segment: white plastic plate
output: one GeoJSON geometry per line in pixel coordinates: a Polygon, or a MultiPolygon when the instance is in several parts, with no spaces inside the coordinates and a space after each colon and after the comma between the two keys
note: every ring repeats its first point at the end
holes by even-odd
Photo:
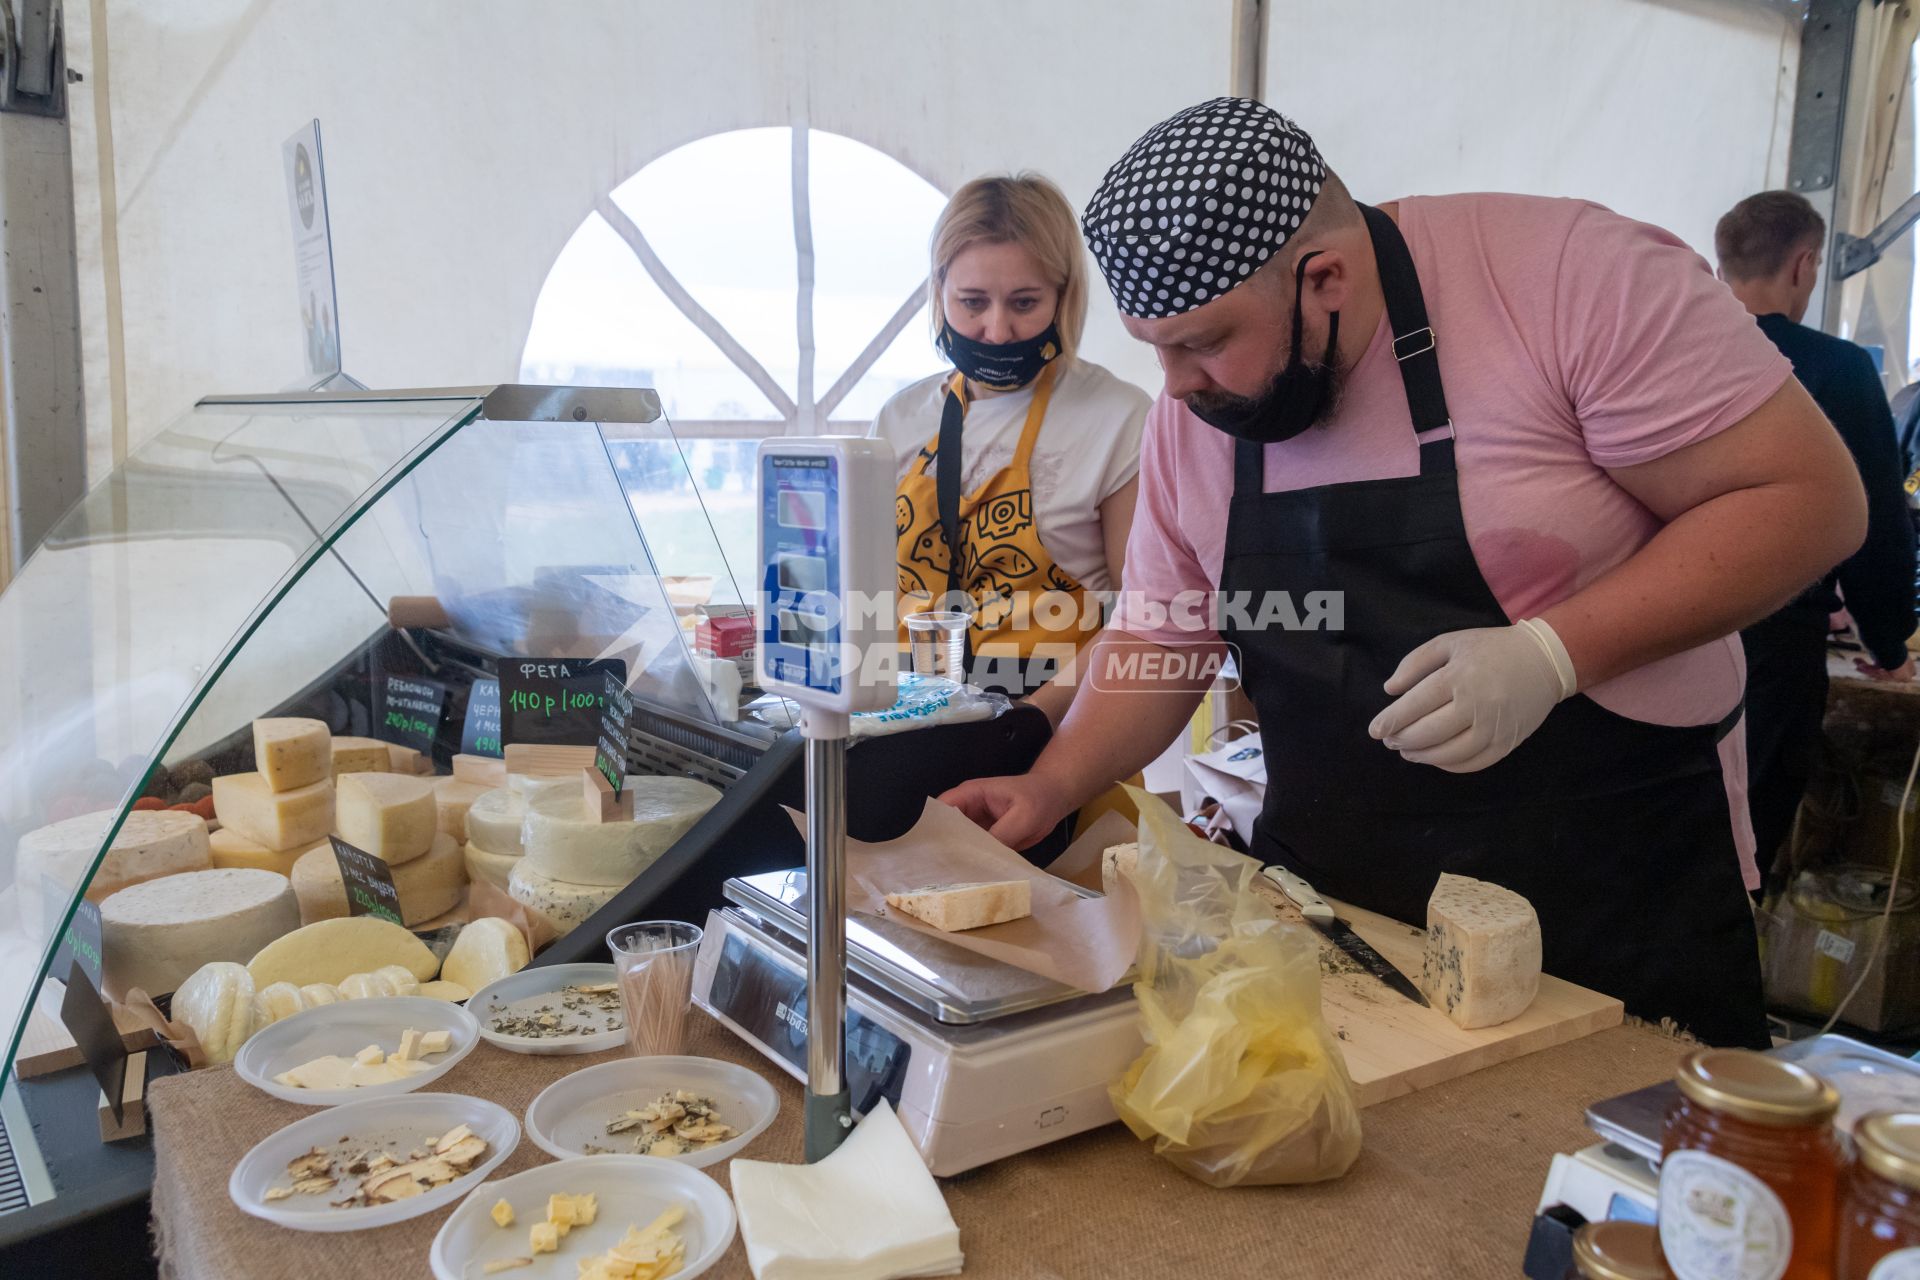
{"type": "Polygon", "coordinates": [[[427,997],[380,997],[343,1001],[302,1011],[256,1032],[243,1045],[233,1062],[239,1076],[271,1096],[302,1105],[327,1106],[412,1092],[440,1078],[477,1046],[481,1032],[473,1016],[458,1005],[427,997]],[[445,1030],[452,1036],[448,1052],[422,1058],[428,1069],[390,1083],[332,1090],[298,1088],[276,1082],[274,1076],[328,1054],[350,1058],[369,1045],[377,1045],[390,1054],[399,1048],[403,1032],[410,1028],[422,1031],[445,1030]]]}
{"type": "Polygon", "coordinates": [[[709,1175],[669,1161],[637,1156],[595,1156],[543,1165],[474,1189],[442,1226],[431,1247],[430,1264],[436,1280],[464,1280],[481,1275],[484,1263],[500,1258],[528,1256],[530,1224],[544,1221],[550,1194],[595,1194],[599,1204],[593,1225],[573,1228],[559,1244],[558,1252],[534,1256],[533,1266],[503,1272],[502,1276],[575,1280],[579,1261],[616,1245],[631,1227],[644,1228],[671,1205],[681,1205],[686,1215],[674,1229],[686,1245],[685,1262],[673,1280],[693,1280],[720,1260],[735,1236],[736,1222],[731,1199],[709,1175]],[[491,1207],[502,1198],[514,1208],[515,1223],[499,1228],[490,1218],[491,1207]]]}
{"type": "Polygon", "coordinates": [[[536,1006],[553,1001],[564,986],[617,982],[617,975],[612,963],[577,963],[523,969],[486,986],[470,998],[465,1007],[478,1022],[480,1036],[502,1049],[532,1055],[569,1055],[599,1052],[622,1047],[626,1038],[623,1011],[619,1016],[621,1026],[615,1030],[583,1035],[549,1038],[526,1038],[492,1031],[491,1022],[504,1012],[529,1012],[536,1006]]]}
{"type": "Polygon", "coordinates": [[[604,1125],[627,1110],[643,1108],[662,1095],[681,1088],[713,1099],[720,1120],[739,1130],[735,1137],[717,1145],[671,1157],[650,1157],[703,1169],[740,1153],[771,1124],[779,1109],[778,1093],[761,1075],[737,1064],[691,1056],[645,1056],[604,1063],[572,1072],[544,1090],[528,1108],[525,1116],[527,1136],[544,1151],[560,1159],[586,1155],[589,1146],[614,1154],[631,1154],[633,1133],[608,1135],[604,1125]]]}
{"type": "Polygon", "coordinates": [[[457,1094],[431,1093],[357,1101],[306,1117],[283,1128],[259,1143],[237,1164],[229,1180],[229,1196],[241,1211],[291,1229],[318,1232],[347,1232],[385,1226],[438,1210],[468,1193],[509,1155],[519,1142],[520,1128],[512,1114],[493,1102],[457,1094]],[[267,1190],[290,1184],[287,1163],[316,1147],[332,1152],[355,1152],[377,1147],[402,1158],[425,1140],[438,1137],[464,1123],[491,1145],[486,1157],[468,1173],[448,1184],[400,1201],[364,1208],[333,1208],[331,1202],[350,1195],[354,1184],[345,1180],[334,1191],[265,1201],[267,1190]]]}

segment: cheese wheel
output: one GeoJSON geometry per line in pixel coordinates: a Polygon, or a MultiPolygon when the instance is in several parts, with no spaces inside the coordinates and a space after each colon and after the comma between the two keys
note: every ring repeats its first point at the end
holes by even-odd
{"type": "Polygon", "coordinates": [[[258,845],[271,850],[306,849],[327,835],[333,826],[335,790],[328,780],[281,792],[273,791],[264,775],[257,772],[216,777],[213,781],[214,806],[223,828],[230,828],[258,845]]]}
{"type": "Polygon", "coordinates": [[[388,771],[401,774],[412,775],[420,773],[421,754],[416,748],[388,743],[387,748],[389,758],[388,771]]]}
{"type": "Polygon", "coordinates": [[[721,798],[718,790],[696,780],[677,777],[640,776],[627,779],[625,791],[633,797],[634,818],[630,821],[597,822],[587,819],[581,786],[529,793],[523,846],[529,865],[551,879],[582,886],[625,886],[655,861],[721,798]]]}
{"type": "Polygon", "coordinates": [[[101,933],[105,987],[111,997],[120,1001],[135,986],[155,997],[173,991],[200,967],[216,960],[241,962],[299,927],[298,905],[287,877],[256,869],[208,869],[159,878],[121,890],[101,904],[101,933]]]}
{"type": "Polygon", "coordinates": [[[478,844],[469,842],[464,851],[464,859],[470,883],[484,882],[504,893],[508,891],[509,879],[513,869],[522,859],[517,855],[505,855],[493,853],[482,848],[478,844]]]}
{"type": "Polygon", "coordinates": [[[417,994],[423,997],[443,1000],[449,1002],[460,1003],[470,999],[472,993],[465,987],[451,981],[435,980],[420,984],[417,994]]]}
{"type": "Polygon", "coordinates": [[[445,959],[442,972],[445,980],[475,992],[526,966],[530,959],[530,953],[524,936],[519,929],[507,921],[494,917],[481,917],[463,928],[445,959]]]}
{"type": "Polygon", "coordinates": [[[1524,896],[1498,885],[1443,872],[1430,899],[1427,912],[1428,927],[1419,986],[1432,1005],[1464,1029],[1493,1026],[1519,1016],[1530,1006],[1537,992],[1542,966],[1542,939],[1536,912],[1524,896]]]}
{"type": "Polygon", "coordinates": [[[274,792],[289,791],[331,778],[331,737],[327,726],[319,720],[302,718],[265,718],[255,720],[252,727],[256,766],[274,792]]]}
{"type": "Polygon", "coordinates": [[[211,1063],[230,1062],[253,1029],[255,986],[245,965],[229,962],[213,962],[200,967],[177,988],[170,1009],[173,1020],[191,1027],[211,1063]]]}
{"type": "MultiPolygon", "coordinates": [[[[209,834],[212,865],[217,868],[235,867],[266,870],[289,876],[298,859],[308,851],[308,847],[279,851],[267,849],[231,828],[224,827],[209,834]]],[[[325,840],[319,843],[331,847],[325,840]]]]}
{"type": "Polygon", "coordinates": [[[308,1005],[301,988],[287,982],[278,982],[256,991],[253,1000],[254,1029],[257,1030],[306,1009],[308,1005]]]}
{"type": "Polygon", "coordinates": [[[333,737],[331,745],[331,774],[335,782],[342,774],[368,772],[388,772],[391,767],[391,755],[385,742],[363,737],[333,737]]]}
{"type": "MultiPolygon", "coordinates": [[[[428,855],[388,868],[399,898],[403,922],[410,927],[446,913],[457,904],[467,879],[462,849],[449,835],[438,834],[428,855]]],[[[303,923],[346,917],[349,913],[345,884],[330,842],[315,847],[297,861],[291,876],[303,923]]]]}
{"type": "Polygon", "coordinates": [[[18,841],[16,869],[18,906],[23,929],[30,938],[44,939],[48,927],[46,915],[48,898],[65,899],[84,883],[86,898],[98,902],[127,887],[163,876],[210,868],[211,860],[206,823],[194,814],[178,811],[131,811],[88,882],[87,876],[114,820],[115,810],[105,810],[68,819],[27,833],[18,841]],[[51,890],[42,887],[41,880],[54,882],[51,890]]]}
{"type": "Polygon", "coordinates": [[[438,822],[433,786],[425,779],[388,773],[344,774],[338,782],[335,830],[348,843],[396,867],[426,854],[433,846],[438,822]]]}
{"type": "Polygon", "coordinates": [[[553,880],[529,865],[523,857],[510,873],[508,892],[512,898],[544,921],[558,934],[568,933],[618,894],[622,886],[586,886],[553,880]]]}
{"type": "Polygon", "coordinates": [[[522,793],[511,788],[499,788],[485,792],[471,803],[465,817],[468,842],[499,856],[519,857],[524,851],[522,834],[525,814],[525,799],[522,793]]]}
{"type": "Polygon", "coordinates": [[[264,947],[247,964],[257,986],[282,980],[302,985],[317,983],[339,984],[343,978],[391,964],[403,964],[420,982],[433,978],[440,962],[425,944],[401,926],[375,917],[365,916],[321,921],[300,928],[264,947]]]}
{"type": "Polygon", "coordinates": [[[467,817],[471,806],[491,789],[484,785],[465,781],[451,776],[434,780],[434,790],[438,829],[464,844],[468,839],[467,817]]]}

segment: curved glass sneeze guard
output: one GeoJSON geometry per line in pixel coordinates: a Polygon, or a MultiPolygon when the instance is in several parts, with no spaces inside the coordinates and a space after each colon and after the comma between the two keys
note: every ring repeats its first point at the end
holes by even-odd
{"type": "Polygon", "coordinates": [[[100,857],[68,867],[23,866],[15,851],[22,835],[69,816],[104,811],[101,849],[147,783],[150,764],[205,761],[219,774],[252,768],[250,721],[276,713],[317,716],[339,733],[378,736],[365,693],[396,643],[433,669],[436,658],[387,624],[393,597],[436,597],[451,621],[441,632],[466,655],[623,659],[635,699],[701,724],[718,724],[691,662],[692,606],[744,600],[699,502],[680,447],[665,422],[492,421],[477,394],[400,393],[391,398],[327,397],[244,405],[204,403],[142,448],[63,521],[0,599],[0,658],[16,673],[0,723],[0,1025],[10,1069],[29,1005],[57,1018],[59,993],[43,971],[77,899],[107,896],[91,883],[100,857]],[[636,440],[653,468],[655,491],[629,496],[614,462],[628,470],[636,440]]]}

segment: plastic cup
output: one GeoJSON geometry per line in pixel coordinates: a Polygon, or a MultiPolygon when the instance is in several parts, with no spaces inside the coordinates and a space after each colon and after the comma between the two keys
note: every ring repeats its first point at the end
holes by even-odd
{"type": "Polygon", "coordinates": [[[621,925],[610,931],[606,939],[618,976],[626,1022],[628,1052],[637,1055],[677,1055],[682,1053],[691,1004],[691,990],[696,958],[704,931],[691,924],[675,921],[649,921],[621,925]]]}
{"type": "Polygon", "coordinates": [[[910,614],[904,619],[908,634],[912,671],[922,677],[943,677],[963,684],[965,680],[965,641],[970,618],[966,613],[954,611],[928,611],[910,614]]]}

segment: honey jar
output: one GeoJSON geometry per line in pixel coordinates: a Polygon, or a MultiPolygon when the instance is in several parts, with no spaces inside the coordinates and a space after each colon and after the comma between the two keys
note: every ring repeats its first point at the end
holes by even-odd
{"type": "Polygon", "coordinates": [[[1675,1072],[1680,1095],[1666,1116],[1659,1193],[1659,1236],[1667,1265],[1678,1280],[1829,1280],[1832,1265],[1838,1185],[1846,1156],[1831,1123],[1839,1097],[1829,1084],[1798,1066],[1753,1051],[1707,1049],[1689,1055],[1675,1072]]]}
{"type": "Polygon", "coordinates": [[[1856,1162],[1843,1179],[1834,1267],[1835,1280],[1920,1280],[1920,1113],[1878,1112],[1863,1118],[1854,1129],[1856,1162]]]}
{"type": "Polygon", "coordinates": [[[1657,1229],[1650,1224],[1616,1220],[1587,1223],[1573,1237],[1574,1280],[1671,1280],[1671,1273],[1666,1266],[1660,1248],[1657,1229]]]}

